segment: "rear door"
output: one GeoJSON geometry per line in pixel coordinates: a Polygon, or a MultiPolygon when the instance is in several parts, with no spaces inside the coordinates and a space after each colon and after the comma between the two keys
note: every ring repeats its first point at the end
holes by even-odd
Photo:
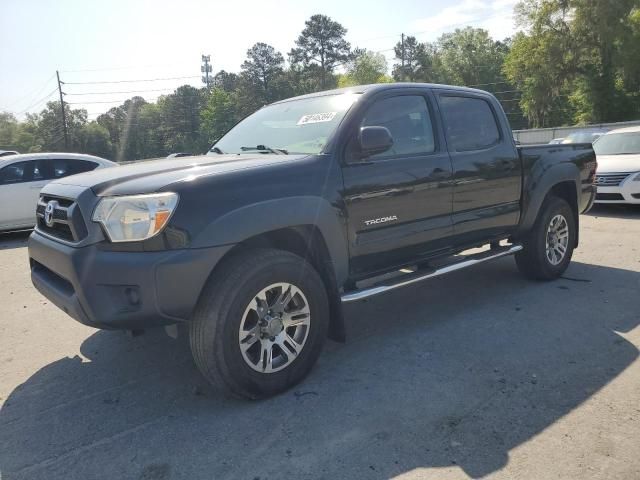
{"type": "Polygon", "coordinates": [[[481,94],[444,90],[437,93],[453,169],[453,225],[457,243],[469,243],[501,234],[518,225],[520,209],[522,165],[511,135],[511,131],[502,112],[498,112],[490,97],[481,94]]]}
{"type": "Polygon", "coordinates": [[[401,93],[389,91],[375,98],[365,110],[351,135],[350,144],[355,144],[357,132],[362,126],[383,126],[389,129],[394,141],[392,149],[363,160],[351,157],[348,146],[343,171],[345,189],[344,196],[347,212],[352,274],[356,277],[395,266],[413,260],[418,256],[443,247],[452,231],[451,220],[451,164],[435,114],[433,99],[428,91],[421,89],[403,89],[401,93]]]}

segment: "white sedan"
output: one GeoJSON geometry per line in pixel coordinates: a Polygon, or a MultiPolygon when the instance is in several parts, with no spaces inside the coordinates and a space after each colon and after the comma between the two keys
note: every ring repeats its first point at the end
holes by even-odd
{"type": "Polygon", "coordinates": [[[593,145],[597,159],[596,184],[597,188],[596,203],[617,203],[640,204],[640,126],[612,130],[600,137],[593,145]]]}
{"type": "Polygon", "coordinates": [[[68,176],[101,168],[116,166],[117,164],[108,160],[90,155],[66,153],[35,153],[13,155],[0,158],[0,231],[32,228],[36,223],[36,207],[40,191],[49,181],[68,176]]]}

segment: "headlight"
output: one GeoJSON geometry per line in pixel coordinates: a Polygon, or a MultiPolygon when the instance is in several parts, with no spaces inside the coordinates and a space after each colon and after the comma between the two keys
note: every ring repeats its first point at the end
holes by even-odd
{"type": "Polygon", "coordinates": [[[634,176],[632,181],[640,181],[640,172],[639,172],[634,176]]]}
{"type": "Polygon", "coordinates": [[[150,238],[157,234],[164,228],[172,214],[178,202],[178,194],[170,192],[153,194],[109,197],[103,198],[96,207],[92,217],[93,221],[101,223],[110,240],[116,242],[140,241],[150,238]]]}

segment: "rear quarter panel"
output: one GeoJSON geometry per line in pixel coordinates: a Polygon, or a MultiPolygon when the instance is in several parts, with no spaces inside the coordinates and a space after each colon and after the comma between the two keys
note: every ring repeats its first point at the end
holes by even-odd
{"type": "Polygon", "coordinates": [[[574,183],[576,188],[578,211],[583,213],[590,205],[594,190],[591,172],[592,167],[595,163],[595,154],[590,144],[560,144],[556,145],[539,145],[519,147],[520,154],[523,162],[523,213],[520,230],[528,230],[534,223],[541,205],[549,191],[558,183],[570,181],[574,183]]]}

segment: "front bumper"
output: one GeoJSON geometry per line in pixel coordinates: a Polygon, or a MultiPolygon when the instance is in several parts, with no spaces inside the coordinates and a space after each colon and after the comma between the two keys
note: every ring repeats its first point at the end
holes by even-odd
{"type": "Polygon", "coordinates": [[[628,178],[623,181],[620,185],[603,187],[602,185],[597,187],[596,203],[627,204],[640,204],[640,181],[634,181],[633,178],[637,175],[630,174],[628,178]]]}
{"type": "Polygon", "coordinates": [[[137,329],[165,325],[188,320],[198,300],[201,290],[214,267],[232,246],[147,252],[110,251],[102,249],[96,244],[78,248],[66,245],[46,237],[35,231],[29,238],[28,246],[32,281],[37,290],[77,321],[90,326],[106,329],[137,329]]]}

